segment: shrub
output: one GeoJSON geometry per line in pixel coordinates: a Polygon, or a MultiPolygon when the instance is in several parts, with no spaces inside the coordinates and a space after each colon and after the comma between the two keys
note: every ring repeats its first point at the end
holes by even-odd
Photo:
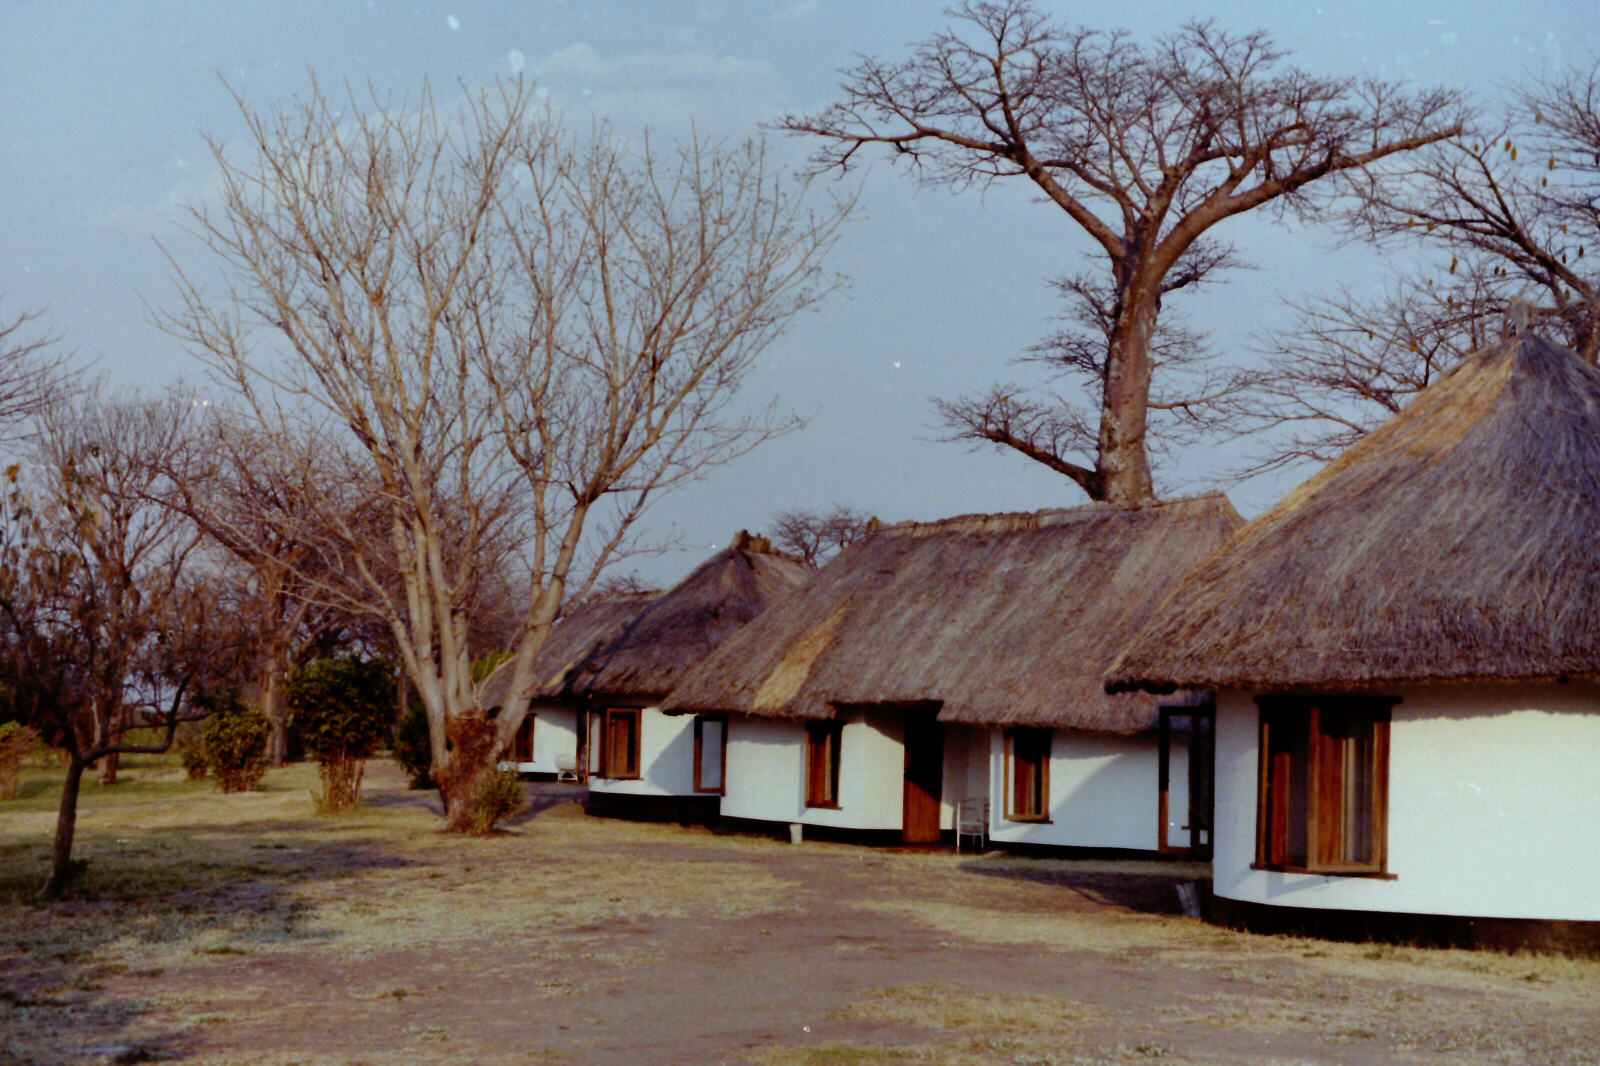
{"type": "Polygon", "coordinates": [[[499,822],[515,817],[525,812],[529,806],[517,771],[490,771],[482,777],[469,803],[469,818],[473,832],[481,835],[490,833],[499,822]]]}
{"type": "Polygon", "coordinates": [[[40,738],[35,730],[19,722],[9,721],[0,724],[0,800],[15,799],[20,790],[22,764],[24,759],[42,745],[40,738]]]}
{"type": "Polygon", "coordinates": [[[203,739],[206,765],[221,791],[227,793],[255,789],[259,784],[268,766],[267,747],[271,724],[261,712],[247,705],[235,695],[217,701],[203,728],[203,739]]]}
{"type": "Polygon", "coordinates": [[[436,786],[431,777],[432,753],[426,711],[418,700],[409,701],[406,710],[401,716],[394,737],[392,751],[396,762],[407,776],[410,789],[430,789],[436,786]]]}
{"type": "Polygon", "coordinates": [[[189,781],[200,780],[208,775],[208,767],[204,739],[201,729],[191,723],[180,729],[175,742],[175,749],[189,781]]]}
{"type": "Polygon", "coordinates": [[[306,750],[319,760],[323,791],[317,802],[319,811],[331,813],[352,809],[357,805],[365,761],[387,741],[394,729],[394,675],[385,661],[343,656],[315,661],[291,675],[284,692],[306,750]]]}

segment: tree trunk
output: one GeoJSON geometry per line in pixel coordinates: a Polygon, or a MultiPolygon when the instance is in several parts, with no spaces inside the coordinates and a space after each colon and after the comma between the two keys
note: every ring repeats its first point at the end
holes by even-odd
{"type": "Polygon", "coordinates": [[[83,774],[89,765],[74,756],[69,764],[61,798],[52,855],[52,863],[50,875],[40,894],[47,898],[58,898],[68,878],[75,833],[77,807],[83,774]]]}
{"type": "MultiPolygon", "coordinates": [[[[92,746],[96,749],[103,749],[112,745],[112,738],[125,723],[127,710],[120,706],[104,714],[96,714],[92,739],[92,746]]],[[[94,764],[98,783],[105,786],[117,784],[120,761],[118,752],[110,752],[94,764]]]]}
{"type": "Polygon", "coordinates": [[[1100,493],[1095,498],[1126,508],[1137,508],[1155,501],[1146,442],[1147,408],[1152,372],[1151,344],[1159,303],[1155,288],[1135,282],[1124,291],[1121,311],[1113,329],[1108,349],[1097,466],[1100,493]]]}
{"type": "Polygon", "coordinates": [[[265,657],[259,667],[262,671],[257,692],[258,707],[267,718],[271,729],[268,742],[268,757],[271,766],[286,766],[288,761],[287,709],[282,698],[279,669],[281,658],[275,655],[265,657]]]}
{"type": "Polygon", "coordinates": [[[447,758],[442,764],[436,760],[432,773],[445,808],[445,832],[464,833],[474,832],[470,812],[471,800],[484,778],[495,772],[498,759],[497,727],[495,722],[479,714],[449,716],[446,720],[447,758]]]}

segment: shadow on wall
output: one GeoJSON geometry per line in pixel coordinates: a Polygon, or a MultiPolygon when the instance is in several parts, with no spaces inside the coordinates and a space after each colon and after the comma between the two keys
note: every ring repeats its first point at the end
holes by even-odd
{"type": "Polygon", "coordinates": [[[641,730],[653,724],[658,729],[673,727],[679,730],[670,742],[656,753],[654,758],[641,768],[642,782],[668,795],[692,794],[693,757],[693,716],[668,716],[655,712],[645,712],[656,716],[657,722],[651,723],[641,722],[641,730]]]}

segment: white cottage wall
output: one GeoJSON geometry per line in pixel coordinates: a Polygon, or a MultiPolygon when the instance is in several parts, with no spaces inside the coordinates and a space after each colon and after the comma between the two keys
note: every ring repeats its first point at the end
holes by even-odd
{"type": "Polygon", "coordinates": [[[561,770],[575,768],[577,764],[577,710],[570,704],[536,702],[530,705],[528,713],[534,717],[533,746],[533,760],[526,762],[503,762],[503,766],[525,773],[556,774],[561,770]]]}
{"type": "Polygon", "coordinates": [[[1600,920],[1600,849],[1593,844],[1594,827],[1600,823],[1600,779],[1593,756],[1600,750],[1600,687],[1587,683],[1444,685],[1398,689],[1390,727],[1388,879],[1254,870],[1258,775],[1258,713],[1252,694],[1230,690],[1218,694],[1215,893],[1226,899],[1279,906],[1507,918],[1600,920]]]}
{"type": "Polygon", "coordinates": [[[593,729],[590,750],[591,767],[590,792],[623,795],[658,796],[693,796],[693,772],[694,758],[693,715],[667,715],[652,706],[643,708],[640,718],[640,776],[636,779],[613,779],[598,776],[599,756],[598,729],[593,729]]]}
{"type": "Polygon", "coordinates": [[[840,805],[838,810],[805,806],[806,727],[801,721],[738,716],[731,719],[728,732],[727,783],[720,811],[724,817],[867,830],[899,830],[902,825],[903,781],[903,732],[897,716],[845,714],[840,743],[840,805]]]}
{"type": "Polygon", "coordinates": [[[1110,848],[1156,851],[1159,846],[1159,739],[1153,734],[1126,736],[1093,734],[1059,730],[1052,731],[1049,771],[1049,822],[1014,822],[1007,819],[1007,775],[1003,730],[993,730],[990,745],[991,840],[1004,844],[1110,848]]]}

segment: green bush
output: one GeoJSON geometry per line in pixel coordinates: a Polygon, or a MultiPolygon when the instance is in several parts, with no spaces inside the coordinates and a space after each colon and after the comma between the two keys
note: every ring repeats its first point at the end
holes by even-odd
{"type": "Polygon", "coordinates": [[[401,716],[393,739],[392,752],[396,762],[407,776],[411,789],[430,789],[436,786],[431,778],[432,752],[426,712],[419,701],[412,699],[401,716]]]}
{"type": "Polygon", "coordinates": [[[473,832],[481,835],[490,833],[498,823],[524,813],[528,807],[519,774],[513,770],[500,771],[496,770],[483,776],[469,803],[468,812],[473,832]]]}
{"type": "Polygon", "coordinates": [[[189,723],[180,728],[175,743],[175,749],[188,780],[200,780],[206,777],[209,771],[203,734],[201,729],[193,723],[189,723]]]}
{"type": "Polygon", "coordinates": [[[13,721],[0,723],[0,800],[15,799],[20,790],[21,772],[24,759],[42,745],[39,734],[27,725],[13,721]]]}
{"type": "Polygon", "coordinates": [[[218,788],[225,793],[250,790],[257,788],[268,766],[267,748],[271,725],[261,712],[247,705],[235,695],[215,701],[214,708],[202,730],[206,767],[217,783],[218,788]]]}
{"type": "Polygon", "coordinates": [[[285,698],[307,751],[319,760],[323,791],[317,806],[325,814],[352,809],[358,802],[364,762],[388,741],[394,730],[394,674],[385,661],[343,656],[314,661],[292,674],[285,688],[285,698]]]}

